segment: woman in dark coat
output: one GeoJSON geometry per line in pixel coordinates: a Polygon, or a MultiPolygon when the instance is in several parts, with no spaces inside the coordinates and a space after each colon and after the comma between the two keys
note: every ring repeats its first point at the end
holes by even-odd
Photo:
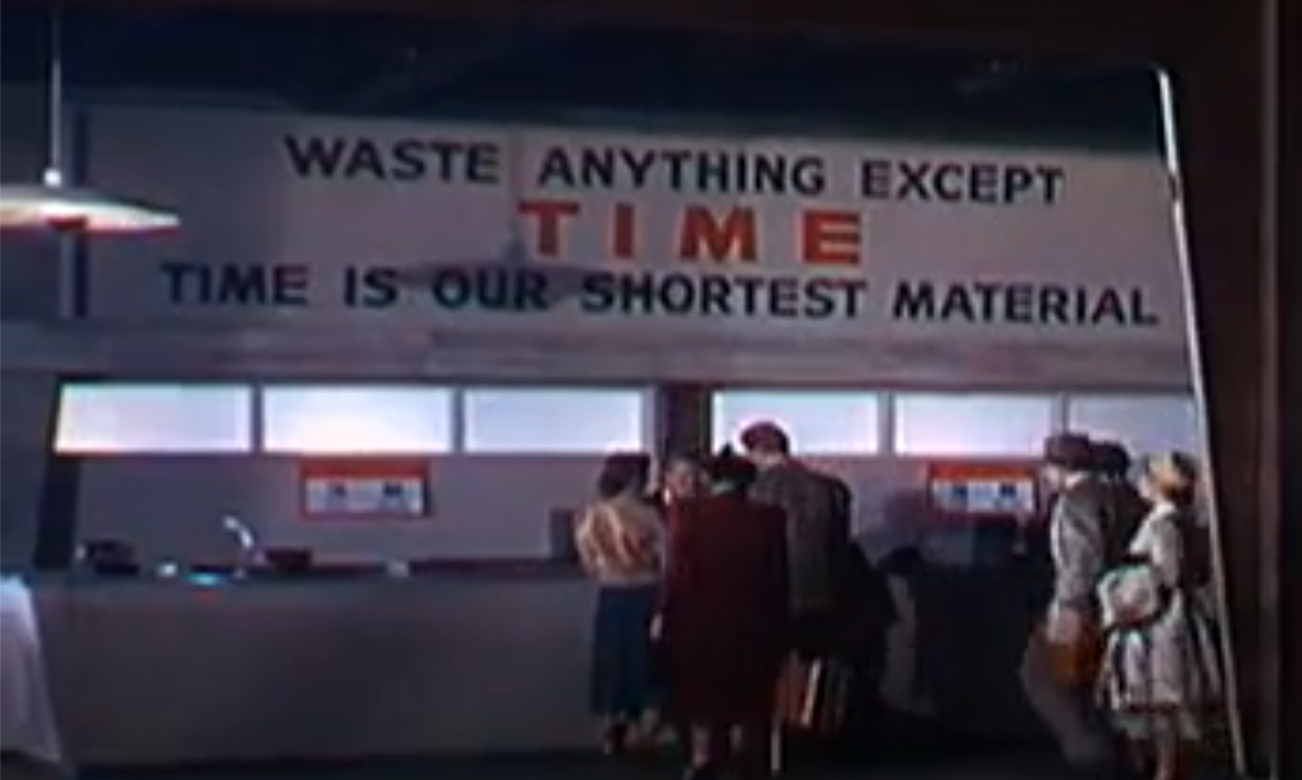
{"type": "Polygon", "coordinates": [[[774,714],[776,685],[789,643],[789,620],[785,517],[780,509],[750,501],[745,495],[756,474],[753,464],[727,453],[705,464],[710,485],[707,494],[675,503],[667,571],[663,589],[659,630],[671,668],[675,711],[691,726],[691,757],[688,777],[712,777],[724,761],[737,761],[744,775],[759,776],[765,773],[768,741],[774,714]],[[730,743],[730,752],[725,754],[721,746],[730,743]]]}

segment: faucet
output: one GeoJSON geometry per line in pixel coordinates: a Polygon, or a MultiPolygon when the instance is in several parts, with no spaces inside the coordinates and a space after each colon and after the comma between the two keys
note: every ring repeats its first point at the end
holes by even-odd
{"type": "Polygon", "coordinates": [[[242,560],[238,568],[241,571],[258,562],[259,557],[258,548],[258,540],[252,529],[238,517],[229,514],[222,517],[222,527],[229,533],[234,536],[241,552],[242,560]]]}

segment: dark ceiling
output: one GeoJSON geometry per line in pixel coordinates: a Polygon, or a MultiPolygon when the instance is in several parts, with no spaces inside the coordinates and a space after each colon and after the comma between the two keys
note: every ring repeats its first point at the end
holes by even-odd
{"type": "MultiPolygon", "coordinates": [[[[861,132],[1115,146],[1149,146],[1160,137],[1155,82],[1147,68],[1114,63],[1028,60],[980,54],[888,50],[851,39],[745,38],[535,22],[503,23],[441,18],[402,19],[348,15],[275,15],[187,11],[153,12],[68,11],[63,21],[64,51],[71,90],[161,91],[223,102],[287,103],[304,110],[337,113],[725,125],[740,129],[791,128],[811,132],[861,132]]],[[[0,72],[7,83],[42,80],[48,49],[50,16],[39,6],[6,4],[0,12],[0,72]]]]}

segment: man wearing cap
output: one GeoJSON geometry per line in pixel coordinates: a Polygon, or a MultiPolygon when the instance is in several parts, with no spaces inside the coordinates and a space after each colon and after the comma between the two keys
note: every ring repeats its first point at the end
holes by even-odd
{"type": "Polygon", "coordinates": [[[1053,496],[1049,522],[1050,552],[1054,569],[1052,594],[1043,622],[1032,635],[1022,662],[1021,678],[1030,703],[1054,735],[1066,760],[1077,769],[1094,771],[1111,763],[1111,741],[1092,704],[1092,691],[1097,668],[1098,654],[1095,588],[1106,567],[1107,551],[1111,546],[1108,516],[1109,492],[1097,475],[1097,450],[1086,436],[1065,432],[1047,439],[1044,449],[1044,479],[1053,496]]]}
{"type": "Polygon", "coordinates": [[[793,641],[793,649],[806,656],[819,656],[828,652],[836,629],[837,565],[844,557],[843,548],[851,543],[852,492],[841,480],[813,469],[792,456],[790,436],[773,422],[759,422],[747,427],[740,437],[745,454],[758,466],[759,474],[751,490],[751,498],[782,508],[787,515],[787,529],[793,641]]]}

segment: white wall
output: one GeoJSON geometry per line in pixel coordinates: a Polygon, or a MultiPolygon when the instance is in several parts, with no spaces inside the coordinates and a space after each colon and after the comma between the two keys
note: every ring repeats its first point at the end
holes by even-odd
{"type": "Polygon", "coordinates": [[[232,562],[237,551],[233,539],[221,529],[220,517],[228,513],[240,516],[259,533],[264,546],[309,546],[324,562],[361,562],[399,559],[458,558],[518,559],[543,557],[549,553],[549,516],[552,509],[578,506],[589,498],[600,459],[577,457],[523,458],[513,457],[431,458],[434,517],[428,520],[373,522],[305,521],[299,517],[297,465],[294,460],[269,456],[226,457],[94,458],[85,461],[80,500],[81,538],[119,538],[133,543],[147,560],[169,559],[232,562]]]}
{"type": "MultiPolygon", "coordinates": [[[[228,513],[240,516],[258,531],[264,546],[310,547],[323,562],[379,562],[396,559],[537,558],[550,554],[550,517],[553,509],[575,508],[590,498],[600,459],[584,457],[447,457],[431,459],[434,517],[425,521],[345,522],[299,519],[295,461],[271,456],[173,457],[88,458],[84,463],[79,506],[81,538],[117,538],[135,545],[146,560],[233,562],[238,553],[234,540],[221,528],[220,517],[228,513]]],[[[857,531],[881,552],[895,544],[921,541],[915,502],[903,501],[923,488],[924,470],[921,462],[883,458],[841,458],[816,461],[849,480],[857,495],[857,531]]]]}
{"type": "MultiPolygon", "coordinates": [[[[111,420],[136,442],[161,442],[146,454],[119,452],[105,439],[82,456],[78,511],[81,539],[115,538],[130,542],[149,560],[228,562],[237,554],[235,540],[222,528],[221,517],[236,514],[254,527],[264,546],[307,547],[325,562],[449,559],[533,559],[553,554],[556,510],[576,509],[590,498],[601,455],[492,455],[469,452],[471,419],[490,420],[525,445],[543,450],[586,435],[610,436],[629,411],[610,408],[603,417],[597,408],[525,412],[524,408],[484,407],[476,418],[465,394],[444,387],[399,399],[370,384],[370,400],[320,388],[321,400],[343,398],[343,406],[275,407],[249,399],[253,419],[229,423],[269,447],[273,408],[302,424],[280,445],[301,448],[344,442],[370,452],[394,435],[442,416],[446,422],[405,441],[419,449],[451,448],[455,453],[429,456],[433,518],[416,520],[342,521],[301,518],[299,469],[313,456],[271,455],[246,439],[250,451],[216,455],[161,454],[165,441],[195,447],[200,432],[185,421],[214,422],[223,408],[199,405],[205,395],[186,396],[180,384],[145,407],[111,407],[111,387],[81,384],[76,398],[110,404],[111,420]],[[334,431],[329,443],[300,438],[334,431]],[[190,397],[198,406],[169,406],[190,397]]],[[[1184,395],[1020,396],[851,392],[814,394],[773,391],[717,395],[716,399],[751,397],[742,407],[716,410],[724,422],[715,433],[717,447],[753,417],[771,417],[789,426],[799,446],[876,450],[877,455],[812,456],[812,462],[844,477],[856,495],[856,532],[878,554],[905,543],[921,545],[937,558],[965,564],[976,554],[971,530],[927,523],[924,495],[927,466],[940,459],[967,458],[1029,464],[1044,437],[1065,426],[1125,442],[1138,455],[1169,448],[1197,451],[1198,425],[1192,402],[1184,395]]],[[[64,420],[71,432],[77,424],[94,425],[70,411],[64,420]]],[[[29,398],[45,399],[50,387],[35,385],[29,398]]],[[[43,452],[43,441],[31,438],[28,453],[43,452]]],[[[41,409],[21,413],[27,421],[43,417],[41,409]]]]}

